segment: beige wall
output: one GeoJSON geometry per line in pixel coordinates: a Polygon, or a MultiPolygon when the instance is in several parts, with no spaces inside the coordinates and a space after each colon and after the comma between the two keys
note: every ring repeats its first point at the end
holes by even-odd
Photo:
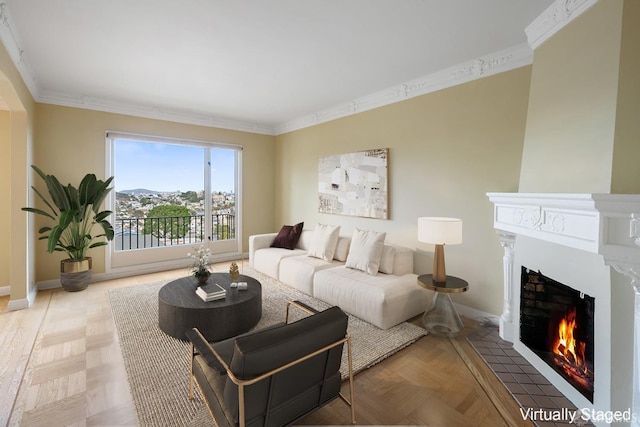
{"type": "Polygon", "coordinates": [[[502,250],[492,224],[492,206],[485,193],[493,191],[517,191],[527,108],[531,67],[514,70],[334,121],[278,136],[276,147],[276,180],[277,194],[275,231],[283,224],[304,221],[306,229],[314,229],[316,222],[342,225],[342,234],[350,235],[355,227],[387,232],[387,241],[420,250],[415,271],[421,273],[431,272],[433,247],[416,242],[417,218],[421,216],[455,216],[463,219],[463,245],[446,247],[447,273],[470,281],[470,292],[453,297],[458,302],[497,315],[502,312],[502,250]],[[389,220],[375,220],[317,213],[318,158],[323,156],[384,147],[389,148],[389,220]]]}
{"type": "Polygon", "coordinates": [[[19,208],[28,204],[28,164],[31,154],[34,113],[34,101],[3,45],[0,44],[0,98],[9,111],[8,122],[3,120],[3,126],[8,126],[0,133],[9,134],[9,138],[2,138],[2,149],[4,153],[9,153],[9,157],[0,161],[3,171],[8,174],[9,180],[3,188],[3,195],[8,204],[8,216],[0,225],[0,231],[10,243],[8,275],[10,290],[10,307],[20,308],[26,306],[27,296],[34,289],[33,268],[30,243],[33,230],[27,217],[19,208]]]}
{"type": "MultiPolygon", "coordinates": [[[[10,114],[8,110],[0,110],[0,195],[4,197],[10,194],[11,172],[11,153],[10,146],[11,142],[10,121],[10,114]]],[[[0,287],[10,286],[10,253],[11,243],[10,239],[2,239],[0,242],[0,287]]],[[[3,230],[3,235],[8,236],[9,234],[11,219],[11,205],[3,202],[0,206],[0,223],[3,230]]]]}
{"type": "Polygon", "coordinates": [[[637,74],[640,67],[640,3],[636,0],[626,0],[624,3],[622,25],[622,34],[618,94],[618,100],[616,108],[616,123],[611,192],[616,193],[640,193],[640,168],[638,164],[640,157],[640,122],[639,118],[640,104],[640,79],[637,74]]]}
{"type": "MultiPolygon", "coordinates": [[[[159,136],[238,144],[244,146],[243,153],[243,244],[244,252],[248,250],[248,236],[271,228],[274,221],[274,137],[249,133],[175,123],[81,109],[41,104],[37,104],[37,119],[34,163],[47,173],[56,175],[63,183],[78,183],[86,173],[94,173],[101,179],[105,179],[105,134],[107,130],[159,136]]],[[[45,242],[38,242],[36,249],[36,279],[40,281],[58,278],[59,262],[63,254],[47,254],[45,242]]],[[[94,273],[105,272],[104,248],[92,249],[94,273]]]]}
{"type": "Polygon", "coordinates": [[[597,3],[561,31],[549,39],[535,51],[520,186],[520,192],[609,193],[611,188],[614,128],[615,130],[621,30],[622,1],[602,1],[597,3]]]}

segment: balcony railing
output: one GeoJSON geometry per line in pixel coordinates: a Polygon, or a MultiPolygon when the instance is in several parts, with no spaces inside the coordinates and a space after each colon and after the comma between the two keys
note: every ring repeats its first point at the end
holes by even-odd
{"type": "MultiPolygon", "coordinates": [[[[116,251],[131,250],[177,245],[185,245],[203,242],[205,238],[205,215],[200,215],[152,218],[116,218],[114,225],[115,233],[114,242],[116,251]]],[[[212,234],[206,237],[210,240],[223,240],[236,239],[236,221],[235,214],[221,213],[212,214],[212,234]]]]}

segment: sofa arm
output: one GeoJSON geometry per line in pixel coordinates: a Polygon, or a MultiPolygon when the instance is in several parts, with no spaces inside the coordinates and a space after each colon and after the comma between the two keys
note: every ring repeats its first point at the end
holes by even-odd
{"type": "Polygon", "coordinates": [[[249,264],[251,268],[254,268],[254,255],[256,250],[267,248],[272,244],[274,240],[278,233],[269,233],[263,234],[253,235],[249,237],[249,264]]]}

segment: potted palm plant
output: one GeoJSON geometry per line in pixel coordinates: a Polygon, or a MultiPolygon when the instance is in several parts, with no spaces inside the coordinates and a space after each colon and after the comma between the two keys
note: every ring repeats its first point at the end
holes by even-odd
{"type": "Polygon", "coordinates": [[[68,258],[61,261],[61,284],[64,289],[70,291],[76,291],[85,289],[91,280],[92,270],[92,263],[91,258],[86,256],[88,249],[106,245],[108,240],[112,240],[114,236],[114,231],[111,223],[107,219],[112,212],[107,210],[100,211],[100,206],[110,191],[109,185],[114,177],[109,177],[106,181],[98,180],[94,174],[88,174],[82,179],[78,188],[71,185],[63,186],[55,176],[47,175],[34,165],[32,167],[45,182],[51,200],[49,200],[33,186],[31,187],[39,198],[47,205],[49,211],[28,207],[21,208],[22,210],[42,215],[50,220],[53,224],[39,228],[40,240],[47,240],[47,251],[52,254],[55,250],[67,253],[68,258]],[[95,226],[99,226],[99,234],[92,235],[95,226]]]}

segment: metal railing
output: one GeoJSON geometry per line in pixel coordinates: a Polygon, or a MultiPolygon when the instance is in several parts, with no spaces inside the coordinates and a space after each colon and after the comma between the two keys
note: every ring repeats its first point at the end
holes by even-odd
{"type": "MultiPolygon", "coordinates": [[[[116,218],[114,225],[115,232],[114,241],[116,251],[141,249],[165,246],[194,244],[205,241],[205,215],[193,215],[191,216],[163,217],[153,218],[116,218]]],[[[212,217],[212,230],[211,235],[206,237],[210,240],[227,240],[236,238],[236,221],[235,214],[223,213],[214,213],[212,217]]]]}

